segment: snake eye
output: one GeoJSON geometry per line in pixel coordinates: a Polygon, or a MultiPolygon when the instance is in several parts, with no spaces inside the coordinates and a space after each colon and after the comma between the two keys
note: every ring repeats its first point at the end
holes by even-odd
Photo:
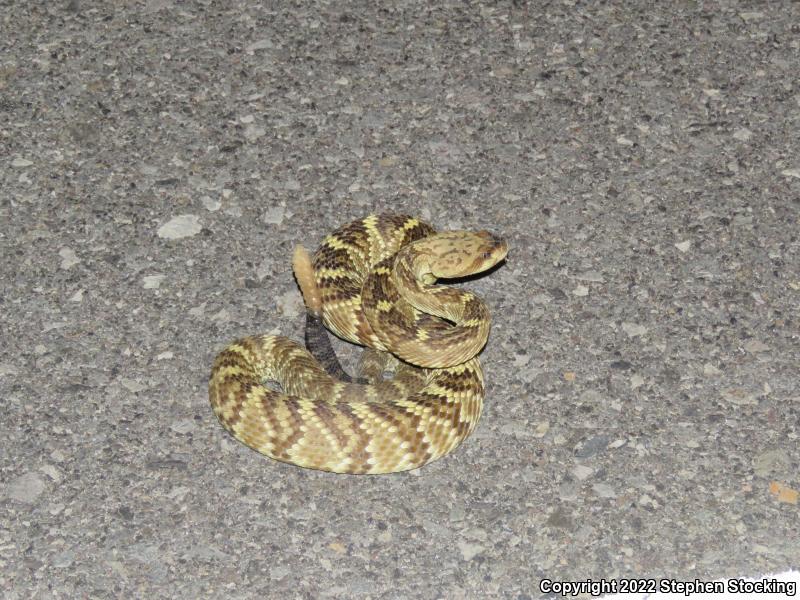
{"type": "Polygon", "coordinates": [[[483,253],[483,259],[487,259],[487,260],[491,258],[492,254],[492,253],[488,251],[483,253]]]}

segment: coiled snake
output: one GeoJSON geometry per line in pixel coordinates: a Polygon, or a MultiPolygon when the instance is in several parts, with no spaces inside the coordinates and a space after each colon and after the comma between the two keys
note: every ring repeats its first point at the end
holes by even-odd
{"type": "Polygon", "coordinates": [[[347,383],[332,377],[312,354],[297,343],[282,336],[262,335],[243,338],[228,345],[215,359],[209,384],[210,403],[223,426],[239,441],[272,458],[303,467],[343,473],[389,473],[417,468],[450,452],[471,433],[479,420],[484,396],[483,373],[477,354],[487,342],[491,318],[483,301],[468,291],[433,284],[439,278],[458,278],[488,269],[506,257],[507,243],[487,232],[450,231],[439,233],[415,217],[375,214],[342,227],[327,236],[311,260],[300,246],[295,255],[294,269],[309,311],[320,316],[326,327],[342,338],[378,351],[367,353],[363,365],[370,384],[347,383]],[[394,370],[394,377],[385,381],[381,374],[387,369],[394,370]],[[279,383],[280,392],[264,384],[270,380],[279,383]]]}

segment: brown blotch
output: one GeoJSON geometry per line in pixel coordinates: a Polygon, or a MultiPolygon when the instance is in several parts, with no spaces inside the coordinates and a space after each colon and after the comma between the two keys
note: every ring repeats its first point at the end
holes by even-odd
{"type": "Polygon", "coordinates": [[[274,455],[286,460],[291,459],[287,452],[304,434],[300,430],[299,425],[303,420],[300,412],[297,398],[292,396],[284,396],[284,404],[293,417],[292,430],[290,434],[281,428],[279,423],[270,410],[265,411],[269,414],[269,420],[272,428],[276,433],[274,455]]]}
{"type": "Polygon", "coordinates": [[[363,421],[352,409],[346,402],[338,402],[335,406],[337,411],[342,415],[349,419],[351,424],[350,429],[356,436],[358,442],[350,452],[350,456],[352,460],[351,467],[354,471],[361,472],[367,471],[370,467],[367,461],[372,457],[367,449],[371,439],[361,427],[363,421]]]}
{"type": "Polygon", "coordinates": [[[333,434],[337,441],[339,448],[342,449],[346,446],[348,440],[348,436],[340,430],[335,421],[335,413],[330,405],[325,403],[319,402],[314,405],[314,412],[315,414],[329,431],[333,434]]]}

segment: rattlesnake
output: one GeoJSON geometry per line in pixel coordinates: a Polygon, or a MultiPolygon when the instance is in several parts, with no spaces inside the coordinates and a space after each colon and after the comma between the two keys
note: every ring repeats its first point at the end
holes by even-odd
{"type": "Polygon", "coordinates": [[[506,242],[486,232],[447,231],[437,234],[431,226],[407,215],[373,215],[341,227],[325,238],[311,260],[301,247],[295,254],[295,271],[308,309],[321,317],[325,325],[341,338],[379,351],[384,358],[394,355],[402,360],[387,361],[395,376],[385,381],[379,373],[388,365],[379,364],[370,384],[344,383],[332,377],[308,351],[285,337],[270,335],[250,336],[229,344],[215,359],[209,384],[210,402],[222,425],[238,440],[271,458],[309,468],[344,473],[389,473],[417,468],[450,452],[472,432],[481,414],[484,394],[483,372],[477,355],[488,338],[490,319],[486,305],[472,293],[451,287],[432,285],[436,279],[461,277],[488,269],[506,257],[506,242]],[[266,381],[278,382],[281,392],[265,386],[266,381]]]}

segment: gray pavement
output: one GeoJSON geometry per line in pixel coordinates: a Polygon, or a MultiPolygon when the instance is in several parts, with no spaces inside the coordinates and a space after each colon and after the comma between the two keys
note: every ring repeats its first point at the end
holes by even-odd
{"type": "Polygon", "coordinates": [[[800,240],[800,4],[793,2],[500,2],[284,3],[150,0],[130,2],[5,2],[0,20],[0,392],[0,589],[4,598],[536,598],[540,581],[646,577],[704,580],[800,567],[800,514],[794,490],[800,489],[800,240]],[[486,298],[493,312],[494,328],[483,358],[489,384],[484,415],[476,433],[452,455],[413,473],[372,477],[311,472],[271,461],[235,442],[218,424],[208,405],[206,385],[212,358],[226,343],[244,334],[277,331],[301,340],[304,315],[288,262],[294,243],[313,247],[337,224],[387,209],[420,215],[440,228],[490,229],[506,236],[512,248],[507,265],[466,285],[486,298]]]}

